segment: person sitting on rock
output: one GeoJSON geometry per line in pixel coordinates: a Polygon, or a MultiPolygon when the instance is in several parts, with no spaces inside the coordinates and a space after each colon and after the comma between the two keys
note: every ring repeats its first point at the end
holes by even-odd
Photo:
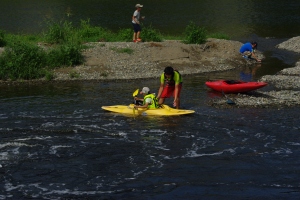
{"type": "Polygon", "coordinates": [[[136,101],[142,101],[143,103],[143,105],[134,105],[134,108],[140,108],[155,109],[159,107],[157,99],[154,93],[150,93],[150,89],[147,87],[143,87],[142,91],[139,93],[144,95],[144,97],[143,99],[136,97],[135,98],[136,101]]]}
{"type": "Polygon", "coordinates": [[[254,53],[254,49],[257,49],[258,44],[257,43],[257,42],[250,42],[243,44],[240,49],[240,52],[244,58],[250,59],[254,59],[258,62],[261,62],[261,60],[257,58],[255,54],[254,53]]]}

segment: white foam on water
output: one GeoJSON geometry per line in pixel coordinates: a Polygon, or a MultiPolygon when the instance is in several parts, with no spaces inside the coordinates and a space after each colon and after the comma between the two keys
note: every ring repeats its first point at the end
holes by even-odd
{"type": "Polygon", "coordinates": [[[292,142],[286,142],[290,145],[296,146],[300,146],[300,143],[292,142]]]}
{"type": "Polygon", "coordinates": [[[276,150],[272,153],[282,155],[282,154],[286,155],[287,154],[291,154],[294,152],[290,151],[292,150],[288,148],[284,149],[285,148],[281,148],[276,150]]]}
{"type": "Polygon", "coordinates": [[[192,150],[188,151],[186,155],[182,157],[196,157],[211,156],[215,156],[222,155],[224,153],[228,152],[232,154],[233,156],[236,152],[235,149],[224,149],[224,150],[216,152],[210,153],[198,153],[194,150],[192,150]]]}
{"type": "Polygon", "coordinates": [[[56,146],[51,146],[49,152],[50,154],[54,154],[55,155],[56,154],[58,149],[63,148],[70,148],[73,146],[69,146],[65,145],[67,146],[63,145],[58,145],[56,146]]]}
{"type": "Polygon", "coordinates": [[[122,124],[115,122],[113,123],[103,124],[102,126],[106,127],[115,126],[124,126],[122,124]]]}
{"type": "Polygon", "coordinates": [[[60,122],[56,123],[52,122],[48,122],[41,124],[42,129],[43,128],[56,127],[61,127],[62,125],[62,123],[60,122]]]}

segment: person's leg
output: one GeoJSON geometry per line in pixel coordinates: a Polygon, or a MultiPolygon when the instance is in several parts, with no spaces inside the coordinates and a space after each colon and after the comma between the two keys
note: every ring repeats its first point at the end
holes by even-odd
{"type": "Polygon", "coordinates": [[[175,87],[176,86],[165,86],[160,97],[159,101],[159,105],[163,104],[165,100],[165,98],[169,98],[173,95],[175,87]]]}
{"type": "Polygon", "coordinates": [[[141,42],[140,35],[141,31],[141,27],[142,26],[138,25],[137,30],[137,42],[141,42]]]}
{"type": "Polygon", "coordinates": [[[133,24],[133,31],[134,29],[133,38],[133,42],[136,42],[138,37],[137,38],[137,34],[139,30],[139,25],[135,24],[133,24]]]}
{"type": "Polygon", "coordinates": [[[140,31],[138,31],[136,35],[136,39],[139,43],[141,41],[140,36],[140,31]]]}

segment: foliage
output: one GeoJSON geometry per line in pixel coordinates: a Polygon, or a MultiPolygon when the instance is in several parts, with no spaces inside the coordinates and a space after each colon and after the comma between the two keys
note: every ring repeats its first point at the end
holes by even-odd
{"type": "Polygon", "coordinates": [[[133,31],[134,30],[127,28],[129,29],[120,29],[117,34],[116,39],[118,41],[130,42],[132,41],[133,31]]]}
{"type": "Polygon", "coordinates": [[[150,41],[156,42],[160,42],[162,41],[162,37],[159,31],[153,28],[151,24],[150,26],[148,26],[142,27],[142,29],[141,36],[143,41],[146,42],[152,42],[150,41]]]}
{"type": "Polygon", "coordinates": [[[47,54],[47,66],[51,68],[52,69],[57,67],[70,66],[81,64],[83,61],[83,57],[81,53],[81,51],[82,47],[79,45],[69,44],[65,44],[60,46],[59,46],[50,50],[47,54]]]}
{"type": "Polygon", "coordinates": [[[5,79],[10,79],[14,80],[19,79],[32,79],[39,78],[44,76],[44,71],[40,69],[42,69],[45,64],[45,52],[41,50],[38,46],[27,43],[18,42],[6,47],[4,52],[0,57],[0,79],[7,80],[5,79]]]}
{"type": "MultiPolygon", "coordinates": [[[[70,21],[64,20],[57,22],[47,21],[47,29],[41,34],[34,35],[10,34],[0,30],[0,47],[4,46],[5,50],[0,56],[0,79],[5,80],[9,79],[13,80],[20,79],[33,79],[45,77],[47,81],[54,79],[53,68],[78,65],[83,63],[83,56],[81,53],[83,48],[91,48],[87,45],[83,44],[87,42],[132,42],[133,31],[131,28],[121,29],[117,32],[113,32],[105,28],[91,25],[89,18],[88,20],[81,20],[79,27],[74,27],[70,21]]],[[[151,26],[142,26],[142,30],[141,37],[143,42],[160,42],[164,39],[170,39],[181,40],[186,43],[201,44],[205,42],[208,36],[206,29],[196,26],[194,22],[191,22],[186,28],[183,35],[177,36],[163,35],[151,26]]],[[[133,53],[133,49],[127,48],[111,48],[118,53],[133,53]]],[[[229,39],[228,35],[221,33],[209,34],[209,37],[223,39],[229,39]]],[[[70,73],[71,77],[75,78],[79,75],[75,73],[70,73]]],[[[104,72],[103,76],[108,76],[104,72]]]]}
{"type": "Polygon", "coordinates": [[[207,36],[207,30],[205,28],[197,26],[194,22],[190,22],[190,23],[186,28],[184,33],[185,37],[185,38],[184,42],[188,44],[202,44],[206,42],[207,36]]]}
{"type": "Polygon", "coordinates": [[[79,78],[80,76],[80,74],[79,73],[75,71],[71,71],[69,74],[70,78],[79,78]]]}
{"type": "Polygon", "coordinates": [[[209,34],[208,37],[211,38],[222,39],[229,40],[230,38],[227,34],[223,33],[212,33],[214,34],[209,34]]]}
{"type": "Polygon", "coordinates": [[[75,40],[82,42],[86,42],[105,41],[109,41],[115,36],[110,36],[114,34],[109,30],[101,27],[93,26],[90,24],[90,20],[89,19],[87,20],[81,20],[81,23],[79,28],[75,29],[74,33],[72,34],[75,36],[75,40]]]}
{"type": "Polygon", "coordinates": [[[46,42],[53,44],[61,44],[67,42],[72,36],[73,27],[71,22],[67,21],[63,21],[57,22],[49,21],[48,24],[48,29],[44,34],[44,35],[46,42]]]}
{"type": "Polygon", "coordinates": [[[5,36],[5,32],[1,30],[0,31],[0,47],[2,47],[6,45],[5,36]]]}

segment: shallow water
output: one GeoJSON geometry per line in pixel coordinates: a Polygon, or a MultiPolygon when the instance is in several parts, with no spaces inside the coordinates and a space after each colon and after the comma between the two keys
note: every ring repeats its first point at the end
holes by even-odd
{"type": "MultiPolygon", "coordinates": [[[[182,107],[188,109],[193,109],[197,112],[192,115],[172,117],[139,116],[134,118],[108,112],[101,109],[102,105],[128,104],[132,102],[132,95],[140,81],[93,83],[51,84],[36,86],[1,86],[0,109],[1,125],[0,129],[1,191],[0,198],[22,199],[26,198],[49,199],[65,198],[158,199],[219,199],[236,198],[297,199],[299,195],[299,133],[300,127],[298,122],[299,108],[275,109],[242,109],[238,108],[218,109],[207,106],[206,103],[209,98],[223,98],[220,94],[209,91],[204,84],[207,77],[214,78],[221,76],[229,79],[236,76],[236,71],[207,75],[184,76],[184,85],[182,93],[182,107]]],[[[157,80],[147,80],[142,84],[155,90],[159,87],[157,80]]],[[[165,102],[170,104],[171,100],[165,102]]]]}

